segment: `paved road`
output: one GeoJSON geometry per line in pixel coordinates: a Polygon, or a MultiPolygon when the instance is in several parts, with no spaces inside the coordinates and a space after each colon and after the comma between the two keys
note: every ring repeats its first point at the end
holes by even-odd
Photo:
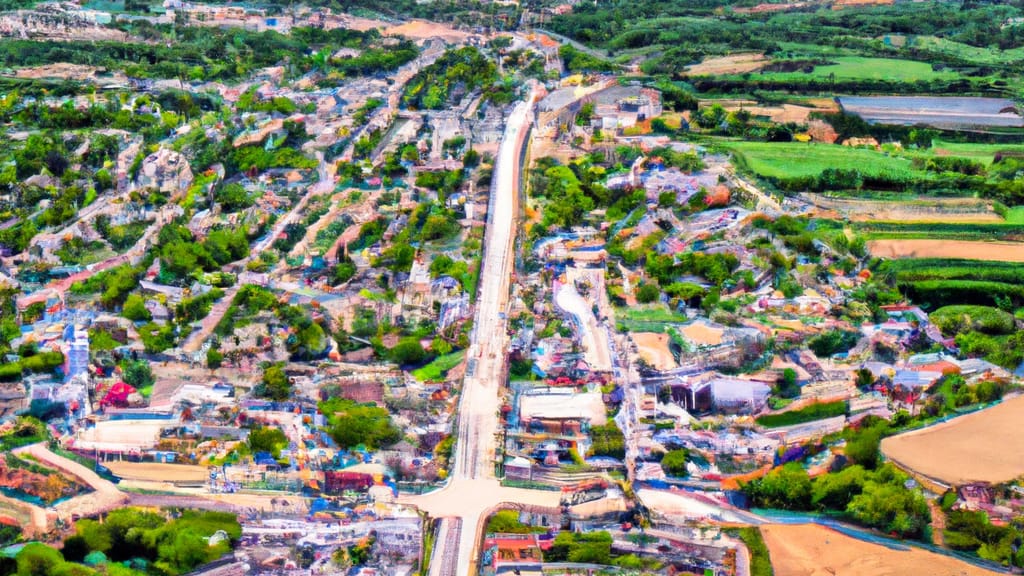
{"type": "Polygon", "coordinates": [[[494,473],[500,402],[499,392],[506,373],[505,353],[506,321],[504,317],[513,268],[516,209],[520,183],[520,158],[533,117],[533,97],[529,102],[520,103],[509,117],[494,171],[479,295],[469,358],[475,369],[467,371],[460,398],[457,441],[452,475],[446,487],[434,493],[401,500],[414,505],[441,519],[430,571],[431,576],[469,575],[475,573],[478,540],[486,518],[494,508],[506,502],[549,507],[558,507],[559,493],[506,488],[500,486],[494,473]]]}

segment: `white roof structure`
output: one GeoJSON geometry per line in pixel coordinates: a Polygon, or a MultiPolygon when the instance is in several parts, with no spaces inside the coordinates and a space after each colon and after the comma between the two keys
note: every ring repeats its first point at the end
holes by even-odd
{"type": "Polygon", "coordinates": [[[599,391],[583,393],[575,393],[571,390],[551,390],[543,393],[523,395],[520,400],[520,415],[523,420],[540,419],[588,419],[591,425],[603,425],[607,423],[606,409],[599,391]]]}

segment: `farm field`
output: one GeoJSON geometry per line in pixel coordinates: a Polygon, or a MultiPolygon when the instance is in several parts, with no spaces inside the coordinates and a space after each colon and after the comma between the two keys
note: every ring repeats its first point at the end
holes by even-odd
{"type": "Polygon", "coordinates": [[[888,258],[937,258],[970,259],[1005,262],[1024,262],[1024,244],[1008,242],[963,241],[932,239],[882,239],[867,241],[867,249],[873,256],[888,258]]]}
{"type": "Polygon", "coordinates": [[[1016,144],[961,143],[938,140],[934,140],[931,151],[934,156],[952,156],[968,158],[982,163],[989,166],[993,161],[995,154],[1001,152],[1007,152],[1024,153],[1024,145],[1016,144]]]}
{"type": "Polygon", "coordinates": [[[777,72],[765,73],[764,77],[781,80],[826,79],[834,75],[835,80],[860,80],[864,79],[885,80],[896,82],[913,82],[925,80],[946,79],[950,80],[958,78],[959,74],[954,71],[935,71],[929,63],[897,59],[875,58],[852,56],[842,56],[828,59],[835,64],[816,66],[811,73],[797,72],[777,72]]]}
{"type": "Polygon", "coordinates": [[[739,74],[758,70],[770,62],[762,53],[749,53],[707,58],[700,63],[688,67],[686,71],[688,74],[698,76],[728,74],[739,74]]]}
{"type": "Polygon", "coordinates": [[[882,441],[881,448],[886,457],[909,471],[916,472],[947,484],[959,485],[979,481],[996,483],[1005,482],[1024,474],[1024,436],[1019,435],[1019,424],[1024,415],[1024,396],[1017,396],[991,408],[960,417],[938,425],[887,438],[882,441]]]}
{"type": "Polygon", "coordinates": [[[761,176],[784,179],[818,175],[827,168],[858,170],[863,174],[871,176],[891,175],[896,177],[909,178],[912,174],[924,175],[924,171],[914,170],[910,159],[897,156],[890,156],[874,150],[827,144],[790,142],[780,143],[752,142],[730,142],[725,145],[743,157],[750,170],[761,176]]]}
{"type": "Polygon", "coordinates": [[[972,198],[914,198],[902,201],[895,200],[863,199],[854,196],[839,198],[811,193],[806,193],[799,196],[814,205],[823,212],[822,217],[844,218],[856,222],[891,221],[896,222],[986,224],[999,224],[1007,221],[994,211],[990,202],[972,198]],[[840,216],[828,215],[830,211],[840,216]]]}
{"type": "Polygon", "coordinates": [[[934,576],[977,576],[995,573],[953,558],[911,547],[905,550],[896,549],[856,539],[816,524],[799,525],[769,525],[761,527],[762,534],[769,551],[775,574],[790,576],[822,576],[840,574],[844,576],[902,576],[911,574],[934,576]]]}
{"type": "Polygon", "coordinates": [[[150,481],[181,482],[194,482],[206,480],[209,476],[209,470],[203,466],[146,462],[107,462],[103,464],[117,476],[124,479],[150,481]]]}
{"type": "Polygon", "coordinates": [[[968,61],[983,64],[1012,64],[1024,59],[1024,49],[1020,48],[1005,50],[994,48],[977,47],[934,36],[916,36],[913,40],[913,47],[943,54],[949,54],[968,61]]]}

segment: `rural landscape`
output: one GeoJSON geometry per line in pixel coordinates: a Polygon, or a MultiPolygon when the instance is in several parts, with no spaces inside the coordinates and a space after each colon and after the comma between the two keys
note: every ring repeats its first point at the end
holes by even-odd
{"type": "Polygon", "coordinates": [[[0,576],[485,575],[952,576],[1024,573],[1024,4],[1018,0],[604,0],[600,2],[449,0],[212,3],[177,0],[0,1],[0,576]]]}

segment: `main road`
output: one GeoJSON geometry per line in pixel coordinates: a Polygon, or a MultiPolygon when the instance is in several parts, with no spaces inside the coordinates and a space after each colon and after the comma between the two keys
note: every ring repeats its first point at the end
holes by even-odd
{"type": "Polygon", "coordinates": [[[554,508],[559,505],[559,493],[501,487],[495,475],[496,436],[499,431],[500,390],[505,378],[506,322],[505,314],[514,262],[514,244],[521,169],[520,161],[533,118],[534,98],[532,94],[528,101],[518,104],[508,119],[493,175],[480,285],[469,357],[469,368],[463,383],[458,409],[458,423],[454,465],[447,487],[429,494],[401,499],[441,519],[429,574],[433,576],[465,576],[476,573],[477,544],[482,533],[483,523],[491,511],[503,504],[533,505],[554,508]]]}

